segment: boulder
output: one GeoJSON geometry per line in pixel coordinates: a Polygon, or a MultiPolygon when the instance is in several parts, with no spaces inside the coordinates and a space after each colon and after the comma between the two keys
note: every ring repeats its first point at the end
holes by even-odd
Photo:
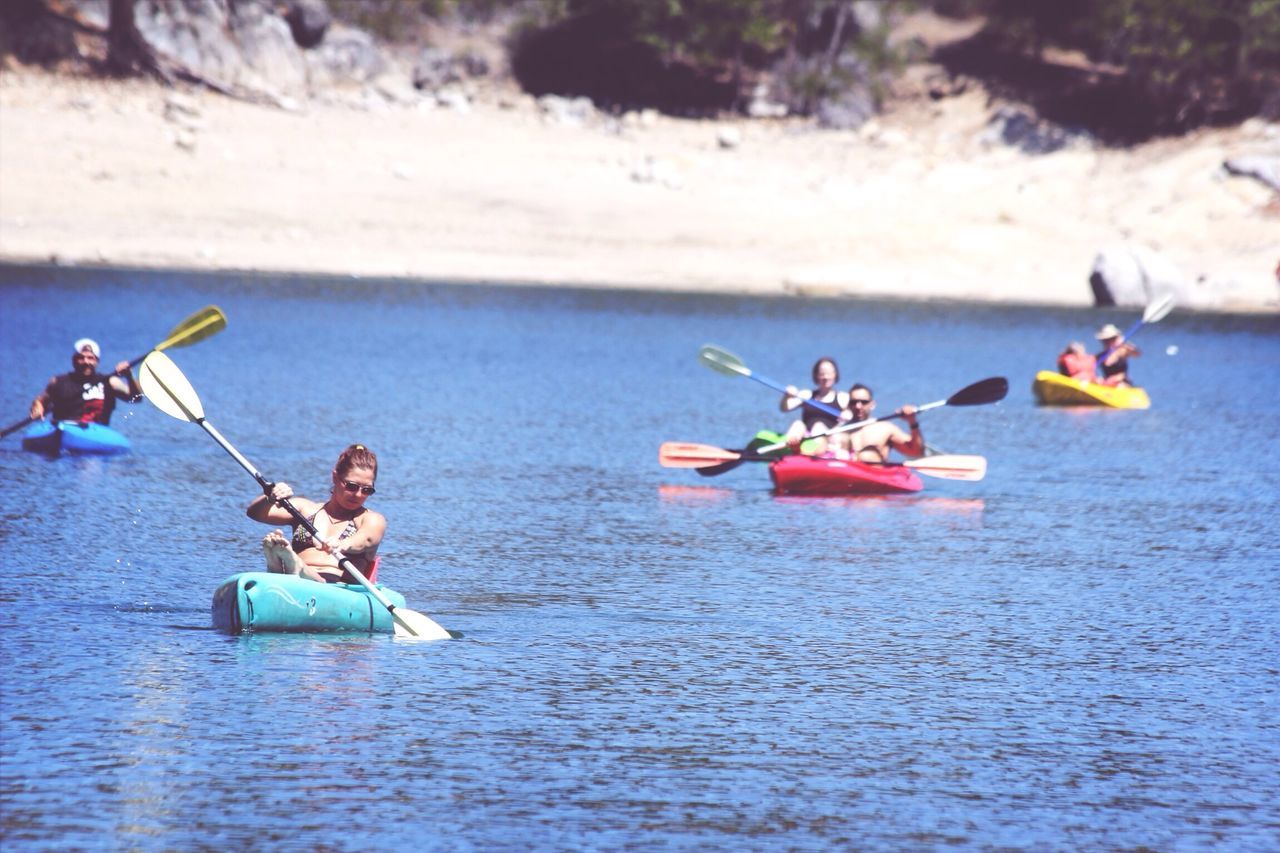
{"type": "Polygon", "coordinates": [[[979,135],[978,142],[985,147],[1001,145],[1013,147],[1029,154],[1047,154],[1077,145],[1091,145],[1093,140],[1088,132],[1078,128],[1068,128],[1044,121],[1030,111],[1019,107],[1005,106],[996,110],[985,129],[979,135]]]}
{"type": "Polygon", "coordinates": [[[289,0],[284,17],[296,44],[304,49],[309,49],[321,43],[331,23],[331,17],[328,9],[323,0],[289,0]]]}
{"type": "Polygon", "coordinates": [[[1250,177],[1257,179],[1275,191],[1280,193],[1280,156],[1250,155],[1231,157],[1223,161],[1223,168],[1231,175],[1250,177]]]}
{"type": "Polygon", "coordinates": [[[1143,308],[1156,297],[1172,293],[1179,304],[1192,304],[1203,301],[1193,297],[1192,288],[1188,279],[1171,260],[1148,247],[1130,244],[1123,244],[1103,249],[1095,258],[1090,272],[1089,281],[1096,305],[1143,308]]]}

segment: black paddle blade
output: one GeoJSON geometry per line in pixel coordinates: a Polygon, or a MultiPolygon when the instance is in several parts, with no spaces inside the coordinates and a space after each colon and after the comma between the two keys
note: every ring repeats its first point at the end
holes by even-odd
{"type": "Polygon", "coordinates": [[[746,460],[742,459],[732,460],[714,465],[695,469],[699,475],[706,477],[716,476],[731,470],[741,465],[746,460]]]}
{"type": "Polygon", "coordinates": [[[1004,398],[1007,394],[1009,386],[1007,378],[1003,377],[992,377],[972,384],[958,391],[946,400],[947,405],[954,406],[967,406],[994,403],[1004,398]]]}

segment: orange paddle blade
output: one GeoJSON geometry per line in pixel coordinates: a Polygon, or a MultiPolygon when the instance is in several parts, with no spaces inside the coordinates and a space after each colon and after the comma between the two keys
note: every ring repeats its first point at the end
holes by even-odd
{"type": "Polygon", "coordinates": [[[906,460],[903,464],[921,474],[938,478],[969,481],[979,481],[984,478],[987,467],[987,460],[983,456],[969,455],[941,454],[906,460]]]}
{"type": "Polygon", "coordinates": [[[659,449],[659,462],[663,467],[676,468],[699,468],[711,466],[724,462],[737,460],[743,458],[741,453],[709,445],[683,442],[664,442],[659,449]]]}

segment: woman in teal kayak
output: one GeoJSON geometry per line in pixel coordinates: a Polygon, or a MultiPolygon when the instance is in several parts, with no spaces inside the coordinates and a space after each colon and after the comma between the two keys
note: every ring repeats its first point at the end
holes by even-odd
{"type": "Polygon", "coordinates": [[[323,503],[295,496],[287,483],[276,483],[270,496],[262,495],[254,499],[247,508],[247,515],[254,520],[273,525],[294,525],[292,537],[287,539],[281,530],[274,531],[262,540],[268,571],[301,575],[319,582],[357,583],[339,566],[338,553],[348,558],[366,577],[370,577],[379,545],[385,532],[386,520],[381,514],[366,507],[365,500],[376,492],[377,458],[365,445],[353,444],[341,453],[331,473],[331,494],[323,503]],[[318,530],[320,537],[315,539],[303,528],[294,524],[294,518],[279,504],[287,498],[318,530]]]}

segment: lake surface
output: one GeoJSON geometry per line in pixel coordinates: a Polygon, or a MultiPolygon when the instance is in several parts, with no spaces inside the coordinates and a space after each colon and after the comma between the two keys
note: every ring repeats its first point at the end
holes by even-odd
{"type": "Polygon", "coordinates": [[[119,408],[112,423],[135,443],[129,457],[46,459],[0,441],[0,538],[9,571],[0,599],[0,843],[7,849],[759,849],[1122,848],[1263,850],[1280,848],[1280,322],[1273,318],[1173,315],[1140,331],[1133,373],[1154,399],[1149,412],[1036,408],[1029,389],[1034,373],[1106,321],[1127,328],[1139,312],[820,301],[0,267],[0,413],[12,424],[51,375],[69,369],[71,341],[88,334],[102,343],[104,364],[142,354],[195,309],[217,303],[230,319],[220,336],[170,353],[200,395],[208,420],[266,475],[322,499],[335,455],[353,440],[370,445],[382,460],[374,506],[389,518],[380,578],[462,639],[429,644],[380,636],[226,636],[210,630],[210,594],[228,574],[260,567],[262,527],[243,516],[257,484],[201,430],[144,404],[119,408]],[[937,409],[921,417],[927,441],[950,452],[986,455],[990,473],[978,484],[931,479],[919,495],[876,498],[779,499],[759,464],[711,478],[658,466],[657,446],[670,439],[739,447],[759,428],[786,426],[773,391],[702,367],[695,354],[708,341],[730,349],[767,377],[803,385],[814,358],[825,353],[875,390],[881,412],[940,399],[985,376],[1008,376],[1011,394],[997,406],[937,409]]]}

